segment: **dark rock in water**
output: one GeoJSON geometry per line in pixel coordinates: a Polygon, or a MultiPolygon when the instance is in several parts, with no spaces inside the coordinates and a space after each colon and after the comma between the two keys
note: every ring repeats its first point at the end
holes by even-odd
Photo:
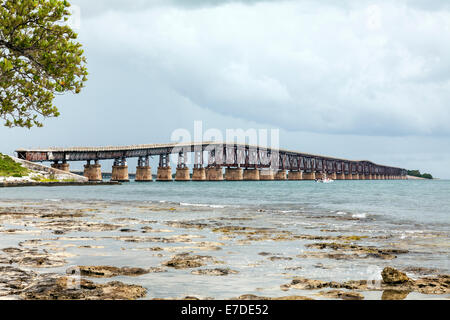
{"type": "Polygon", "coordinates": [[[125,233],[137,232],[135,231],[137,230],[130,229],[121,229],[118,231],[125,233]]]}
{"type": "Polygon", "coordinates": [[[409,295],[410,291],[406,291],[390,290],[385,290],[382,295],[382,300],[403,300],[409,295]]]}
{"type": "Polygon", "coordinates": [[[269,257],[268,259],[274,262],[275,261],[289,261],[294,259],[290,257],[283,257],[275,256],[271,256],[273,257],[269,257]]]}
{"type": "Polygon", "coordinates": [[[192,271],[191,273],[195,275],[201,275],[220,276],[224,276],[232,274],[238,274],[239,272],[228,268],[224,269],[220,268],[215,268],[217,269],[201,269],[192,271]]]}
{"type": "Polygon", "coordinates": [[[119,276],[138,276],[152,272],[163,272],[163,269],[159,268],[148,269],[125,267],[121,268],[109,266],[80,266],[76,268],[71,268],[67,270],[67,274],[76,274],[79,270],[79,273],[83,276],[98,278],[109,278],[119,276]]]}
{"type": "Polygon", "coordinates": [[[381,274],[383,279],[383,282],[387,284],[400,284],[408,282],[412,281],[411,280],[406,274],[395,269],[391,267],[385,267],[381,274]]]}

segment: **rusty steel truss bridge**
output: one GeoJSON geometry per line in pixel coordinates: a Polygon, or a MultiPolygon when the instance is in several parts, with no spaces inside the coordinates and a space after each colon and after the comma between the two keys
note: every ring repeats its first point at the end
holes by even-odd
{"type": "Polygon", "coordinates": [[[170,156],[174,155],[178,157],[175,181],[218,181],[227,180],[231,181],[280,180],[314,180],[326,177],[336,180],[404,180],[407,176],[407,170],[400,168],[376,164],[367,160],[358,161],[304,153],[300,152],[246,144],[210,142],[194,143],[180,143],[142,145],[119,147],[87,147],[65,148],[31,149],[20,149],[16,150],[18,158],[33,162],[53,162],[52,167],[64,171],[69,171],[69,161],[86,161],[84,168],[84,176],[91,181],[102,181],[100,160],[114,160],[111,181],[129,182],[127,159],[132,158],[138,158],[138,163],[135,180],[140,182],[153,181],[149,160],[152,157],[159,156],[159,165],[157,175],[157,181],[173,181],[172,169],[170,165],[170,156]],[[193,154],[193,171],[191,175],[188,165],[188,154],[193,154]]]}

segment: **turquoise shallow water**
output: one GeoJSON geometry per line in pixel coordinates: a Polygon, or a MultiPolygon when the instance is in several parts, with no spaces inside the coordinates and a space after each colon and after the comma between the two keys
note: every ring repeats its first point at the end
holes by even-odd
{"type": "Polygon", "coordinates": [[[450,225],[450,181],[345,181],[326,184],[290,181],[278,182],[209,182],[199,183],[193,182],[179,183],[126,183],[121,186],[79,187],[59,187],[49,188],[45,187],[10,189],[0,189],[0,199],[35,200],[93,200],[116,201],[167,201],[186,204],[199,205],[206,204],[219,206],[224,205],[240,207],[259,207],[286,210],[301,210],[324,215],[332,211],[340,211],[356,215],[375,215],[392,222],[416,225],[432,225],[437,228],[449,229],[450,225]]]}
{"type": "MultiPolygon", "coordinates": [[[[32,207],[64,211],[75,209],[93,209],[92,214],[81,221],[92,223],[124,224],[120,227],[134,229],[126,234],[118,230],[104,231],[70,231],[59,237],[38,220],[28,219],[20,222],[9,220],[2,226],[3,230],[10,228],[39,231],[39,233],[3,234],[0,239],[0,248],[15,246],[22,241],[41,239],[52,244],[52,248],[64,248],[68,265],[100,265],[152,267],[160,266],[175,254],[185,252],[210,255],[240,273],[226,278],[194,275],[188,270],[169,270],[164,273],[150,274],[135,278],[120,277],[115,280],[142,285],[148,289],[148,298],[180,297],[190,295],[203,297],[228,298],[246,294],[277,296],[287,295],[279,289],[295,276],[331,281],[376,280],[386,265],[407,269],[413,267],[432,269],[439,273],[450,273],[450,181],[339,181],[329,184],[299,181],[280,182],[128,183],[118,186],[45,187],[0,189],[0,208],[32,207]],[[274,229],[294,235],[365,236],[358,244],[383,248],[405,249],[410,252],[391,260],[374,259],[338,260],[316,257],[298,257],[311,251],[306,245],[321,241],[300,239],[287,241],[250,241],[245,237],[218,233],[212,231],[219,226],[231,226],[274,229]],[[205,224],[207,228],[181,228],[172,224],[183,222],[205,224]],[[152,232],[144,235],[141,231],[143,226],[152,226],[152,232]],[[129,241],[123,236],[133,236],[140,241],[129,241]],[[100,248],[86,249],[81,247],[94,244],[100,248]],[[156,246],[164,250],[156,252],[151,249],[156,246]],[[268,260],[268,256],[276,256],[275,261],[268,260]],[[187,237],[185,242],[175,237],[187,237]],[[209,247],[220,246],[218,250],[209,247]]],[[[66,266],[45,271],[65,273],[66,266]]],[[[311,295],[311,292],[289,292],[293,294],[311,295]]],[[[377,292],[368,294],[373,298],[380,298],[377,292]]],[[[409,298],[425,298],[413,293],[409,298]]],[[[421,275],[413,273],[408,275],[416,278],[421,275]]]]}

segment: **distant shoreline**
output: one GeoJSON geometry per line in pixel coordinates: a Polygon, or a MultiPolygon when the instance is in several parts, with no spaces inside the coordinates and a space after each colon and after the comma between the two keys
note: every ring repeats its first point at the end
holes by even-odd
{"type": "Polygon", "coordinates": [[[410,180],[440,180],[438,179],[429,179],[413,176],[409,176],[408,174],[407,179],[410,180]]]}

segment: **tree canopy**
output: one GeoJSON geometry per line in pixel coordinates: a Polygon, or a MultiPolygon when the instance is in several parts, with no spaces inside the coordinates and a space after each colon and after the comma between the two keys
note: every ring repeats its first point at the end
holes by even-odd
{"type": "Polygon", "coordinates": [[[82,46],[76,40],[78,35],[66,24],[70,15],[69,9],[70,5],[67,0],[0,0],[0,117],[8,127],[42,127],[42,118],[59,117],[59,112],[54,103],[55,96],[68,92],[79,93],[87,79],[86,59],[83,55],[82,46]]]}
{"type": "Polygon", "coordinates": [[[419,170],[410,170],[409,172],[408,170],[408,175],[421,178],[428,179],[434,179],[432,175],[428,173],[426,173],[422,174],[419,170]]]}

